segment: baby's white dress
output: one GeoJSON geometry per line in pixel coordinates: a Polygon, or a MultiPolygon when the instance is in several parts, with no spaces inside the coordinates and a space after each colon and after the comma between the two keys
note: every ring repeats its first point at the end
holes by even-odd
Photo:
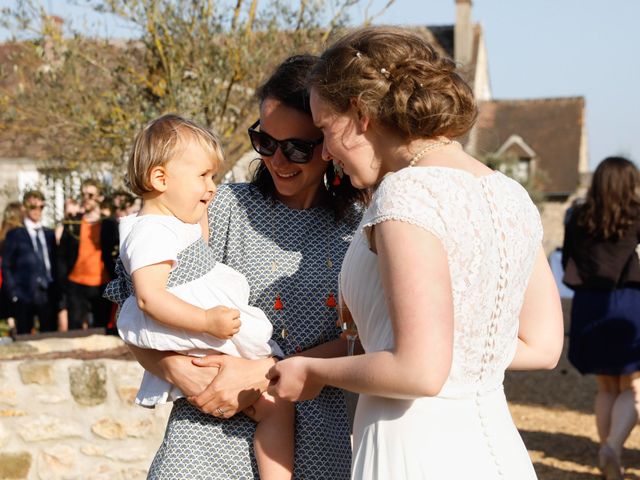
{"type": "MultiPolygon", "coordinates": [[[[187,224],[172,216],[152,215],[131,215],[120,220],[120,258],[127,275],[146,266],[169,261],[173,264],[166,289],[184,301],[204,309],[222,305],[240,310],[241,330],[229,340],[219,339],[211,335],[172,328],[155,321],[140,310],[134,295],[129,296],[122,305],[117,320],[118,332],[125,342],[139,347],[163,351],[173,351],[194,356],[204,356],[212,351],[250,359],[262,358],[273,355],[282,356],[282,351],[272,339],[272,325],[262,310],[248,304],[249,286],[245,276],[228,266],[214,260],[213,254],[202,238],[201,226],[197,224],[187,224]]],[[[148,407],[174,400],[183,396],[180,390],[163,380],[145,371],[141,386],[136,399],[137,403],[148,407]]]]}
{"type": "MultiPolygon", "coordinates": [[[[516,182],[497,172],[483,177],[475,177],[465,171],[441,167],[416,167],[403,169],[386,177],[378,188],[346,254],[341,273],[341,292],[354,317],[364,349],[369,352],[394,348],[394,338],[378,270],[377,256],[370,251],[366,233],[371,226],[389,220],[409,222],[432,233],[441,241],[448,256],[454,303],[454,338],[451,370],[443,389],[437,396],[406,401],[361,394],[355,415],[353,470],[353,480],[490,479],[526,480],[536,478],[529,456],[510,415],[502,386],[505,371],[516,351],[519,314],[542,237],[542,229],[538,212],[525,190],[516,182]]],[[[412,375],[411,371],[397,375],[412,375]]]]}

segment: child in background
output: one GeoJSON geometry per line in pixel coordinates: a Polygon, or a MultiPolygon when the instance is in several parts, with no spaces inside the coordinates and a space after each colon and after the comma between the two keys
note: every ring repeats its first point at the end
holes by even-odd
{"type": "MultiPolygon", "coordinates": [[[[212,351],[252,359],[275,355],[282,356],[282,352],[271,338],[273,326],[261,310],[248,305],[249,289],[246,277],[214,259],[212,251],[208,248],[207,207],[215,193],[214,177],[222,160],[222,152],[218,139],[209,131],[184,118],[170,114],[152,121],[137,135],[129,161],[128,176],[132,191],[143,198],[143,206],[138,214],[122,218],[120,222],[120,257],[127,275],[131,278],[135,293],[123,303],[117,322],[119,333],[126,342],[143,348],[174,351],[196,356],[209,355],[212,351]]],[[[250,416],[258,422],[254,440],[255,452],[261,479],[292,479],[293,464],[294,404],[263,396],[254,406],[255,412],[250,416]]],[[[184,396],[178,389],[145,371],[136,403],[151,407],[184,396]]]]}

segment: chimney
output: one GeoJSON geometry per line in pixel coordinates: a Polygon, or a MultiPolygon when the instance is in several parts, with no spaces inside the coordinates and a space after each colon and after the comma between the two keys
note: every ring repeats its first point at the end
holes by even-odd
{"type": "Polygon", "coordinates": [[[471,61],[473,41],[473,31],[471,19],[471,14],[472,0],[456,0],[456,20],[454,32],[454,60],[463,65],[468,65],[471,61]]]}

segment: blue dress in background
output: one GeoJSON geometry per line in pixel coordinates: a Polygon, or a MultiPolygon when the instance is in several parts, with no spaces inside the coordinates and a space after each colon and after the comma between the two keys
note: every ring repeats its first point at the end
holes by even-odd
{"type": "Polygon", "coordinates": [[[609,291],[603,291],[579,289],[575,291],[572,305],[570,335],[568,357],[573,366],[583,374],[616,375],[627,375],[640,370],[640,290],[635,288],[622,288],[609,291]]]}

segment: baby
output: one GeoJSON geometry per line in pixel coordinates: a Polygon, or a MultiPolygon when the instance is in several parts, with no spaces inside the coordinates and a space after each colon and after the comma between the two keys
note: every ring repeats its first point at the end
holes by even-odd
{"type": "MultiPolygon", "coordinates": [[[[223,156],[218,139],[211,132],[180,116],[169,114],[152,121],[136,136],[128,166],[128,178],[132,191],[143,198],[143,206],[138,214],[125,217],[120,221],[120,257],[126,273],[131,278],[135,294],[125,300],[119,314],[117,324],[120,335],[126,342],[144,348],[175,351],[194,356],[208,355],[214,352],[252,359],[284,355],[276,343],[271,340],[272,325],[260,309],[248,305],[249,287],[246,278],[239,272],[215,260],[208,246],[207,208],[216,191],[214,180],[223,156]]],[[[294,436],[294,404],[263,396],[253,405],[255,412],[251,415],[258,423],[253,440],[261,480],[292,479],[294,436]],[[267,455],[266,450],[277,453],[267,455]]],[[[145,371],[137,400],[141,405],[151,407],[183,396],[179,389],[145,371]]]]}

